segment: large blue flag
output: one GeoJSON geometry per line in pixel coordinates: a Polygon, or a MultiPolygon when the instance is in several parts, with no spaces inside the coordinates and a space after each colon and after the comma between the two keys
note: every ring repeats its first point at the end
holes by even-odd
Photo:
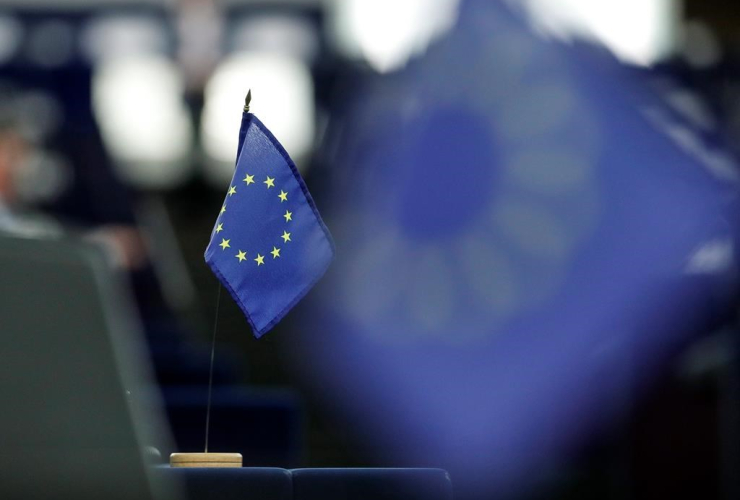
{"type": "Polygon", "coordinates": [[[635,408],[639,397],[675,366],[675,357],[697,334],[734,309],[732,292],[738,284],[740,169],[709,134],[686,120],[664,96],[654,94],[646,84],[649,73],[622,66],[604,50],[579,43],[560,44],[540,38],[505,2],[471,0],[461,3],[457,26],[402,71],[339,82],[342,107],[333,107],[325,152],[332,188],[338,259],[305,311],[304,321],[313,325],[311,338],[297,334],[286,345],[291,370],[320,397],[375,460],[392,465],[412,464],[445,468],[454,477],[456,500],[543,497],[542,483],[573,469],[571,459],[604,432],[635,408]]]}
{"type": "Polygon", "coordinates": [[[265,126],[252,114],[245,111],[242,119],[236,168],[205,254],[206,262],[240,307],[253,329],[255,336],[260,337],[270,329],[304,296],[326,271],[334,255],[334,248],[330,233],[321,218],[304,182],[286,151],[265,126]]]}

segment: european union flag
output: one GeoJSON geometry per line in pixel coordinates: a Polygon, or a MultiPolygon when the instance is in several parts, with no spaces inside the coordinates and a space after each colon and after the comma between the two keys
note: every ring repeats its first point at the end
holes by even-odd
{"type": "Polygon", "coordinates": [[[252,114],[245,111],[242,120],[236,169],[205,253],[206,262],[240,307],[252,327],[256,337],[260,337],[274,326],[311,288],[324,274],[334,256],[334,248],[330,233],[321,218],[304,182],[286,151],[265,126],[252,114]]]}

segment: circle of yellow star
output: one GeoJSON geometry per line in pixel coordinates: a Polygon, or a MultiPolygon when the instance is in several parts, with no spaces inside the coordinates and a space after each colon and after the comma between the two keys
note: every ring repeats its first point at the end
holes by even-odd
{"type": "Polygon", "coordinates": [[[286,210],[286,212],[283,216],[287,222],[292,220],[292,212],[286,210]]]}
{"type": "Polygon", "coordinates": [[[254,183],[254,175],[249,175],[247,174],[243,181],[247,183],[247,185],[254,183]]]}
{"type": "Polygon", "coordinates": [[[285,243],[286,242],[291,241],[290,237],[290,233],[284,231],[282,237],[285,243]]]}
{"type": "Polygon", "coordinates": [[[232,185],[229,189],[227,194],[230,196],[231,196],[236,193],[236,188],[233,186],[232,185]]]}
{"type": "Polygon", "coordinates": [[[222,237],[222,242],[218,245],[221,246],[222,250],[226,250],[225,249],[230,247],[230,243],[229,245],[230,239],[223,239],[222,237]]]}
{"type": "Polygon", "coordinates": [[[262,255],[258,254],[256,258],[254,259],[257,263],[258,266],[263,265],[264,265],[264,258],[262,255]]]}
{"type": "Polygon", "coordinates": [[[272,256],[273,254],[273,259],[280,257],[280,249],[275,247],[273,247],[273,249],[271,252],[272,256]]]}
{"type": "Polygon", "coordinates": [[[262,183],[265,183],[268,189],[272,187],[274,187],[274,178],[267,176],[267,179],[262,183]]]}
{"type": "Polygon", "coordinates": [[[215,231],[216,233],[220,233],[223,229],[223,224],[221,223],[219,223],[215,231]]]}
{"type": "Polygon", "coordinates": [[[280,194],[278,195],[281,201],[281,203],[287,201],[287,193],[281,190],[280,194]]]}
{"type": "Polygon", "coordinates": [[[227,212],[226,211],[226,205],[224,204],[221,209],[220,212],[221,213],[227,212]]]}
{"type": "Polygon", "coordinates": [[[246,252],[239,250],[238,254],[235,256],[238,260],[239,258],[239,262],[246,260],[246,252]]]}

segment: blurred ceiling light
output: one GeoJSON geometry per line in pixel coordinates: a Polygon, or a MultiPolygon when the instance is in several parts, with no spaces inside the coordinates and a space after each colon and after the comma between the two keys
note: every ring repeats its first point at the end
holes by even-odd
{"type": "Polygon", "coordinates": [[[162,54],[166,53],[168,43],[165,28],[162,24],[150,17],[130,15],[108,15],[92,19],[83,29],[81,37],[82,50],[87,58],[94,63],[110,57],[122,57],[145,53],[150,53],[162,54]]]}
{"type": "Polygon", "coordinates": [[[175,65],[169,60],[158,56],[151,55],[132,58],[115,58],[101,63],[96,70],[93,83],[93,106],[105,143],[115,159],[121,175],[136,186],[144,188],[169,188],[185,180],[188,175],[186,159],[191,150],[192,126],[188,112],[182,98],[184,92],[182,79],[175,65]]]}
{"type": "Polygon", "coordinates": [[[73,26],[66,21],[55,19],[40,23],[31,30],[27,46],[27,56],[34,63],[46,67],[59,67],[69,63],[75,55],[76,43],[76,34],[73,26]]]}
{"type": "Polygon", "coordinates": [[[393,0],[344,0],[333,4],[333,37],[340,51],[352,58],[363,58],[377,71],[386,72],[401,68],[413,56],[423,52],[434,39],[448,30],[456,22],[459,0],[407,0],[400,2],[393,0]]]}
{"type": "Polygon", "coordinates": [[[526,5],[537,27],[546,33],[566,38],[575,37],[596,39],[613,51],[615,55],[626,62],[642,65],[652,64],[674,51],[678,41],[678,29],[682,3],[675,0],[611,0],[605,1],[583,0],[526,0],[526,5]]]}
{"type": "Polygon", "coordinates": [[[688,20],[683,27],[682,39],[683,41],[682,52],[688,64],[697,69],[707,69],[719,63],[722,57],[722,48],[716,36],[704,22],[697,20],[688,20]]]}
{"type": "Polygon", "coordinates": [[[258,16],[249,16],[235,27],[231,44],[233,51],[277,52],[298,58],[310,64],[318,57],[320,41],[315,28],[306,18],[293,15],[266,14],[258,16]]]}
{"type": "Polygon", "coordinates": [[[315,135],[315,109],[312,78],[308,68],[301,60],[274,53],[243,52],[232,55],[223,61],[206,86],[204,107],[201,124],[202,144],[209,160],[207,175],[212,181],[221,184],[230,180],[233,173],[243,104],[248,89],[252,90],[253,97],[251,109],[275,135],[298,165],[302,164],[301,159],[310,153],[315,135]]]}
{"type": "Polygon", "coordinates": [[[21,8],[25,10],[35,10],[39,11],[46,10],[64,10],[73,11],[88,10],[96,8],[107,8],[124,7],[165,6],[173,0],[0,0],[0,6],[11,8],[21,8]]]}
{"type": "Polygon", "coordinates": [[[42,143],[56,133],[62,126],[64,121],[62,104],[52,93],[36,90],[27,90],[17,97],[17,113],[21,123],[22,134],[30,141],[37,144],[42,143]]]}
{"type": "Polygon", "coordinates": [[[19,21],[12,17],[0,14],[0,64],[7,62],[16,54],[22,42],[23,36],[23,26],[19,21]]]}
{"type": "Polygon", "coordinates": [[[34,150],[25,161],[22,168],[17,170],[13,179],[15,190],[20,201],[29,206],[38,206],[39,204],[53,202],[68,188],[72,181],[73,175],[73,170],[67,161],[60,156],[43,150],[34,150]]]}

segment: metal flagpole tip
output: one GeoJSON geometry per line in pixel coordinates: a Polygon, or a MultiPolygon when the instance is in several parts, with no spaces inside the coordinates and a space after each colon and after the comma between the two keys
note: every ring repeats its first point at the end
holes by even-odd
{"type": "Polygon", "coordinates": [[[251,89],[249,89],[248,93],[245,100],[244,111],[245,112],[249,112],[250,108],[251,96],[251,89]]]}

